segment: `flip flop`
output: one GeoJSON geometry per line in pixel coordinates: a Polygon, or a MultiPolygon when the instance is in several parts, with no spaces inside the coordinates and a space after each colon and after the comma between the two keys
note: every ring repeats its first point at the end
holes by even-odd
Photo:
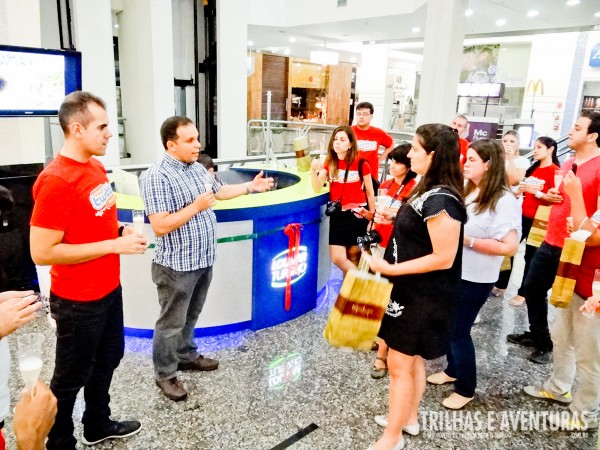
{"type": "Polygon", "coordinates": [[[383,362],[385,365],[385,367],[381,368],[376,367],[374,363],[370,374],[372,379],[380,379],[386,376],[386,375],[388,371],[386,361],[386,359],[380,357],[376,357],[375,360],[379,360],[383,362]]]}

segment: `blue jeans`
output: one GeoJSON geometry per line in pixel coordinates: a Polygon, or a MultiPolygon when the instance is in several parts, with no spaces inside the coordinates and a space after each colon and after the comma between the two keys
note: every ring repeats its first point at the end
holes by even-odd
{"type": "Polygon", "coordinates": [[[523,285],[527,308],[530,332],[535,344],[535,349],[546,351],[551,351],[553,347],[548,325],[548,301],[547,294],[554,281],[558,267],[562,249],[543,242],[539,249],[535,252],[528,272],[524,280],[523,285]]]}
{"type": "Polygon", "coordinates": [[[194,328],[205,302],[209,286],[212,279],[212,267],[203,268],[193,271],[180,272],[152,262],[151,272],[153,281],[157,286],[159,300],[161,311],[155,326],[153,338],[153,360],[155,372],[155,379],[163,381],[175,376],[179,361],[193,361],[196,357],[197,347],[194,341],[194,328]]]}
{"type": "Polygon", "coordinates": [[[56,420],[48,436],[47,450],[75,450],[76,440],[73,435],[74,427],[72,416],[75,401],[79,390],[83,387],[86,408],[82,420],[85,427],[101,426],[109,420],[111,412],[109,405],[110,399],[109,390],[114,370],[118,367],[124,353],[122,294],[120,286],[102,299],[89,302],[79,302],[61,298],[51,292],[50,298],[52,315],[57,321],[57,337],[55,367],[50,387],[57,399],[58,409],[56,420]]]}
{"type": "Polygon", "coordinates": [[[454,325],[447,356],[448,366],[445,373],[449,376],[457,379],[454,384],[455,392],[465,397],[473,397],[477,382],[475,349],[471,335],[471,329],[477,315],[491,293],[494,283],[476,283],[461,279],[461,292],[455,308],[454,325]]]}

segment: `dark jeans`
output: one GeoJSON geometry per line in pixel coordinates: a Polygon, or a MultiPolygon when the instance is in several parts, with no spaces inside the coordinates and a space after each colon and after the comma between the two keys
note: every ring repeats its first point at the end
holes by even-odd
{"type": "Polygon", "coordinates": [[[543,242],[539,249],[535,252],[526,278],[523,284],[526,301],[530,331],[535,344],[536,349],[550,352],[553,348],[548,326],[548,300],[547,295],[548,291],[552,286],[558,267],[562,249],[543,242]]]}
{"type": "Polygon", "coordinates": [[[167,380],[175,376],[179,361],[190,361],[196,358],[197,347],[194,341],[194,328],[205,302],[209,286],[212,279],[212,267],[203,268],[193,271],[179,272],[167,267],[152,262],[151,272],[153,281],[157,286],[158,294],[161,310],[159,317],[156,323],[153,338],[153,360],[156,380],[167,380]]]}
{"type": "Polygon", "coordinates": [[[494,283],[475,283],[461,279],[461,292],[455,310],[453,330],[447,355],[448,365],[445,373],[449,376],[457,379],[454,384],[455,392],[465,397],[474,397],[477,381],[475,349],[471,335],[471,329],[477,315],[489,296],[494,283]]]}
{"type": "MultiPolygon", "coordinates": [[[[526,245],[525,255],[524,256],[525,264],[522,281],[518,291],[518,295],[524,296],[523,282],[528,272],[531,260],[537,249],[535,246],[526,245]]],[[[506,289],[509,283],[512,271],[514,261],[514,257],[510,257],[511,265],[511,269],[500,272],[498,281],[495,283],[495,287],[499,289],[506,289]]],[[[522,216],[522,240],[526,241],[532,226],[534,219],[532,219],[522,216]]]]}
{"type": "Polygon", "coordinates": [[[58,402],[58,410],[55,423],[50,432],[47,443],[47,450],[68,450],[75,449],[76,440],[73,435],[74,427],[72,417],[75,400],[79,390],[83,387],[86,408],[82,420],[84,426],[102,425],[108,421],[111,413],[109,405],[110,399],[109,390],[114,370],[118,367],[124,353],[123,317],[121,286],[103,298],[93,302],[78,302],[61,298],[51,292],[50,298],[52,315],[57,321],[57,336],[55,366],[50,386],[58,402]]]}

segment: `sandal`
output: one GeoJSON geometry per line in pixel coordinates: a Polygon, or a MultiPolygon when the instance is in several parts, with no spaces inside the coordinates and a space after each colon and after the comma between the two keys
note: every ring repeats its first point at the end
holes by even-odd
{"type": "Polygon", "coordinates": [[[524,296],[516,295],[510,300],[509,300],[508,304],[512,306],[521,306],[524,304],[525,300],[524,296]]]}
{"type": "Polygon", "coordinates": [[[383,362],[385,367],[381,368],[376,367],[375,362],[374,363],[370,374],[372,379],[380,379],[386,376],[386,375],[388,371],[386,362],[386,358],[376,357],[375,360],[379,360],[383,362]]]}

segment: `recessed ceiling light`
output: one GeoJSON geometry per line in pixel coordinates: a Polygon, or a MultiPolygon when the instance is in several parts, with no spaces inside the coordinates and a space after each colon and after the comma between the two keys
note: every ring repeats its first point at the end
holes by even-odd
{"type": "Polygon", "coordinates": [[[531,10],[527,12],[527,16],[530,17],[535,17],[539,15],[539,11],[535,10],[531,10]]]}
{"type": "Polygon", "coordinates": [[[600,17],[600,11],[599,11],[595,13],[594,14],[595,17],[600,17]]]}
{"type": "Polygon", "coordinates": [[[293,36],[292,35],[289,39],[290,44],[291,43],[295,43],[296,42],[296,38],[293,36]]]}
{"type": "Polygon", "coordinates": [[[417,33],[421,31],[422,30],[418,27],[414,27],[410,30],[414,33],[417,33]]]}
{"type": "Polygon", "coordinates": [[[369,43],[370,45],[374,45],[376,42],[374,40],[370,40],[369,43]]]}
{"type": "Polygon", "coordinates": [[[291,52],[289,48],[286,48],[283,53],[286,55],[289,55],[291,52]]]}
{"type": "Polygon", "coordinates": [[[115,23],[114,28],[119,28],[119,26],[120,25],[116,24],[115,23]]]}
{"type": "Polygon", "coordinates": [[[500,49],[501,51],[505,51],[508,49],[505,47],[501,47],[500,49]]]}
{"type": "Polygon", "coordinates": [[[254,42],[250,40],[247,41],[247,46],[253,46],[254,44],[254,42]]]}
{"type": "Polygon", "coordinates": [[[580,3],[580,0],[567,0],[566,5],[571,6],[572,6],[576,5],[580,3]]]}
{"type": "Polygon", "coordinates": [[[474,13],[475,12],[471,9],[467,9],[465,12],[465,16],[468,17],[472,16],[474,13]]]}
{"type": "Polygon", "coordinates": [[[504,19],[499,19],[495,22],[496,26],[502,26],[506,25],[506,20],[504,19]]]}

